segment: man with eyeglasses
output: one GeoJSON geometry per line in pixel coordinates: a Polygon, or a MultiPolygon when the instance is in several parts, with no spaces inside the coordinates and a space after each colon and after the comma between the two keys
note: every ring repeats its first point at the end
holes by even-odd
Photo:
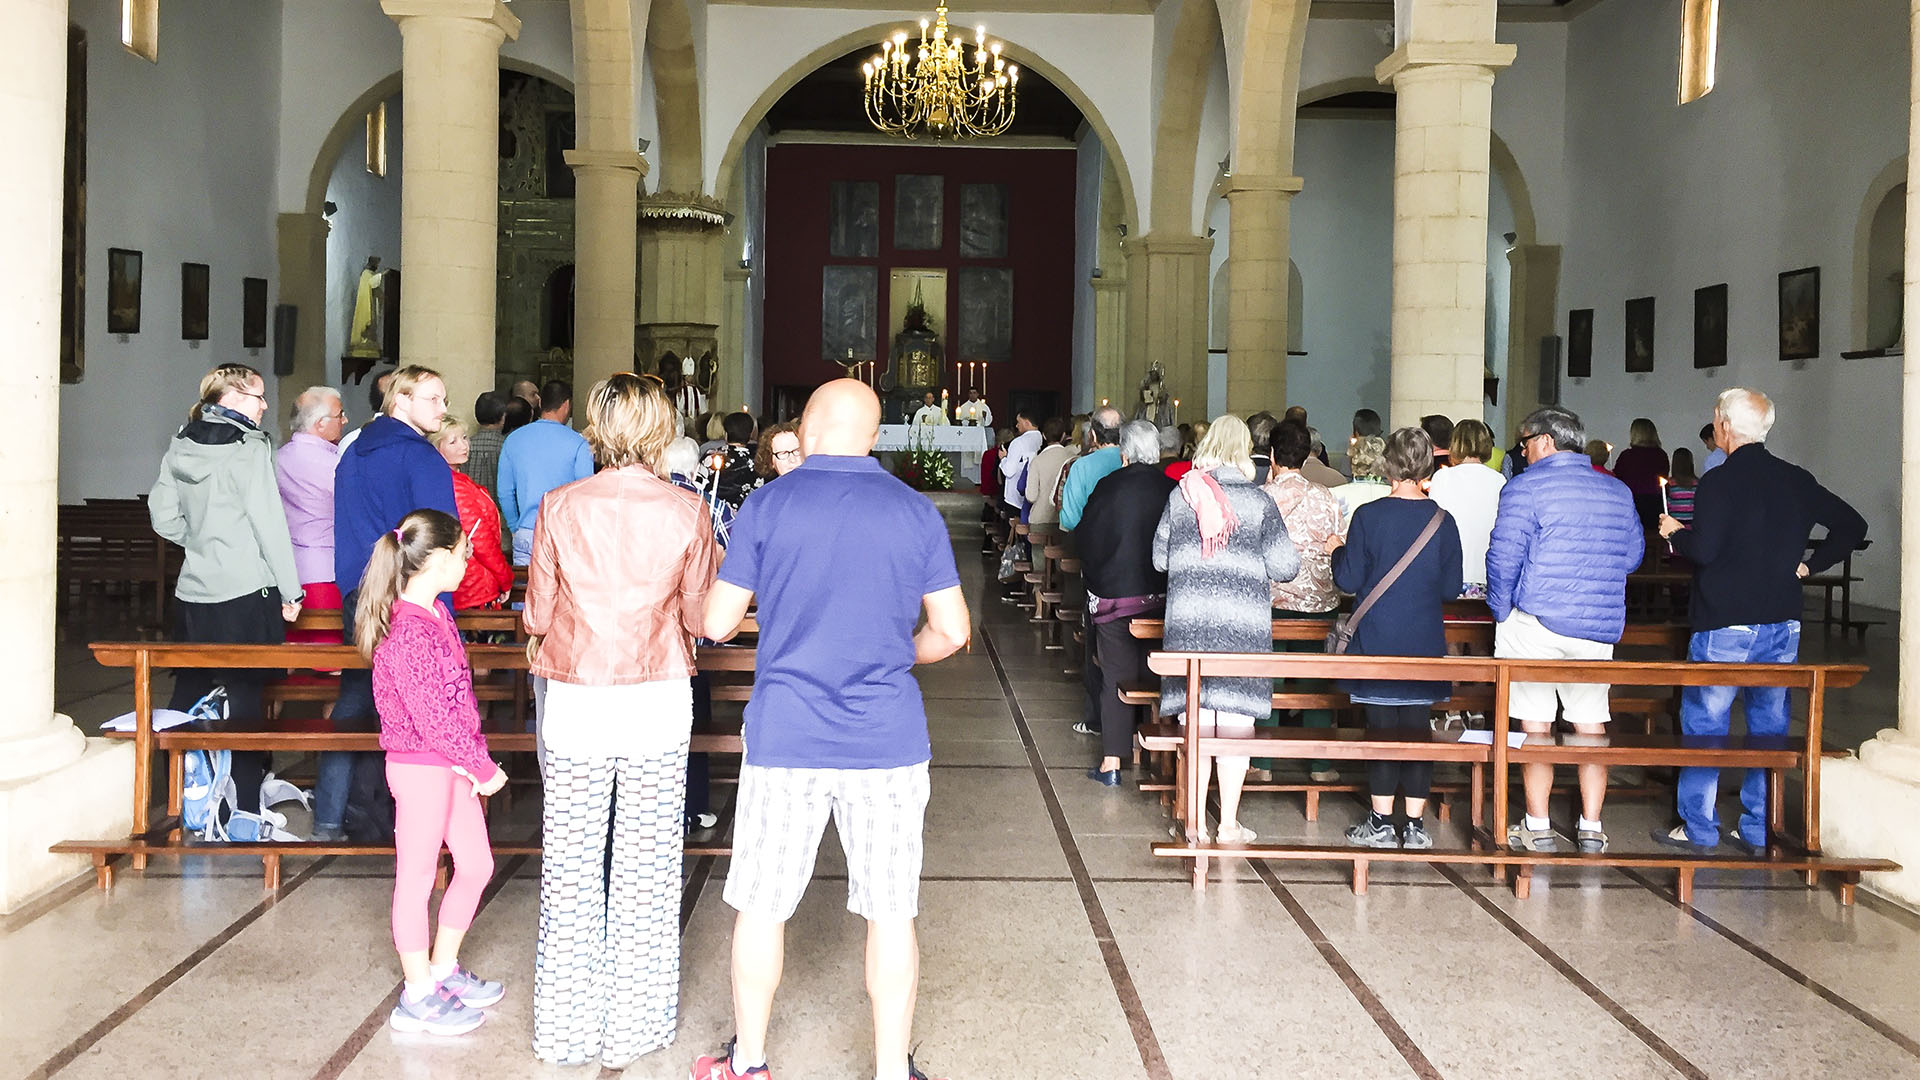
{"type": "MultiPolygon", "coordinates": [[[[277,484],[293,545],[295,566],[306,594],[304,605],[307,609],[337,611],[341,606],[341,595],[334,581],[334,485],[340,443],[347,421],[340,392],[330,386],[314,386],[301,393],[294,403],[291,420],[293,432],[275,458],[277,484]]],[[[288,641],[337,644],[343,639],[338,630],[289,631],[288,641]]]]}

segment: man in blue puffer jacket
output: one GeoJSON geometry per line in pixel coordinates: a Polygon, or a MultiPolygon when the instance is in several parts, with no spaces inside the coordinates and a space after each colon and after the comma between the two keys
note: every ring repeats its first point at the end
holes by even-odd
{"type": "MultiPolygon", "coordinates": [[[[1497,623],[1495,656],[1507,658],[1608,661],[1625,627],[1625,579],[1643,560],[1645,537],[1627,486],[1592,467],[1584,452],[1587,434],[1579,417],[1563,408],[1536,409],[1521,425],[1519,446],[1529,464],[1503,487],[1487,558],[1488,604],[1497,623]]],[[[1578,734],[1601,735],[1610,719],[1607,684],[1512,684],[1509,713],[1530,736],[1550,734],[1558,707],[1578,734]]],[[[1560,847],[1547,815],[1553,766],[1524,765],[1525,817],[1508,829],[1508,845],[1518,850],[1553,851],[1560,847]]],[[[1599,821],[1608,777],[1605,765],[1579,766],[1581,805],[1575,843],[1582,852],[1605,852],[1609,841],[1599,821]]]]}

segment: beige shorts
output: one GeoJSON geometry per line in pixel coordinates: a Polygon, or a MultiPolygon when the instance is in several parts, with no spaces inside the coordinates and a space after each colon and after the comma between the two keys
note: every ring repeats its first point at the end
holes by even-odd
{"type": "Polygon", "coordinates": [[[848,866],[848,911],[870,920],[915,918],[923,853],[923,822],[930,791],[928,763],[889,769],[784,768],[743,765],[740,772],[733,852],[723,898],[734,909],[784,922],[792,916],[813,875],[815,859],[829,816],[833,819],[848,866]]]}
{"type": "MultiPolygon", "coordinates": [[[[1556,704],[1563,718],[1570,724],[1603,725],[1610,722],[1608,683],[1531,683],[1513,682],[1509,691],[1509,714],[1516,723],[1551,724],[1556,717],[1556,704]]],[[[1497,658],[1560,660],[1612,660],[1614,646],[1565,636],[1548,629],[1534,617],[1516,608],[1496,629],[1495,654],[1497,658]]]]}

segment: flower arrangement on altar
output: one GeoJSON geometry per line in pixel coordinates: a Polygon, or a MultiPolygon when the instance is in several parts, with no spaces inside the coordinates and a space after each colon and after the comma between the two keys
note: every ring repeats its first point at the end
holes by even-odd
{"type": "Polygon", "coordinates": [[[906,449],[899,454],[894,471],[895,476],[918,491],[944,491],[952,489],[955,479],[955,471],[953,463],[946,453],[933,449],[931,445],[931,436],[916,425],[906,449]]]}

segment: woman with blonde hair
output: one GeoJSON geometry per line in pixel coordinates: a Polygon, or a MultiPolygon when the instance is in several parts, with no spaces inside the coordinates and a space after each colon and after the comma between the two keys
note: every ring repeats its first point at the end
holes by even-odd
{"type": "Polygon", "coordinates": [[[693,648],[717,561],[713,532],[700,498],[661,475],[663,457],[677,433],[676,410],[659,381],[621,372],[595,385],[587,398],[585,434],[601,471],[546,493],[534,532],[523,625],[536,639],[533,673],[545,681],[540,733],[544,747],[543,860],[534,995],[534,1051],[541,1060],[565,1065],[597,1060],[616,1069],[672,1041],[677,1018],[683,798],[692,719],[693,648]],[[611,875],[606,860],[611,825],[611,875]]]}
{"type": "Polygon", "coordinates": [[[1644,528],[1651,530],[1657,528],[1657,520],[1661,512],[1661,480],[1671,477],[1671,463],[1652,420],[1644,417],[1633,420],[1630,426],[1629,447],[1620,453],[1614,463],[1613,475],[1628,486],[1644,528]]]}
{"type": "MultiPolygon", "coordinates": [[[[1255,481],[1249,427],[1237,417],[1225,414],[1215,420],[1194,451],[1191,470],[1179,480],[1156,527],[1153,566],[1168,574],[1164,645],[1168,651],[1267,652],[1272,648],[1271,617],[1272,583],[1293,581],[1302,562],[1276,503],[1255,481]]],[[[1270,714],[1272,679],[1215,677],[1202,681],[1199,716],[1204,732],[1227,736],[1252,734],[1256,719],[1270,714]]],[[[1247,843],[1256,835],[1238,822],[1237,812],[1249,757],[1221,756],[1214,760],[1220,788],[1220,822],[1217,835],[1221,843],[1247,843]]],[[[1187,713],[1187,684],[1184,676],[1163,679],[1159,715],[1181,717],[1187,713]]],[[[1205,840],[1202,822],[1188,821],[1188,838],[1205,840]]]]}
{"type": "Polygon", "coordinates": [[[470,541],[471,555],[462,579],[451,597],[455,611],[500,606],[510,597],[514,578],[501,541],[501,522],[497,505],[491,495],[459,467],[468,462],[471,432],[465,420],[450,414],[444,417],[440,428],[428,438],[452,469],[453,486],[459,525],[470,541]]]}
{"type": "Polygon", "coordinates": [[[1388,495],[1389,487],[1382,474],[1382,463],[1386,450],[1386,439],[1376,435],[1356,437],[1350,446],[1349,457],[1352,480],[1331,489],[1341,508],[1341,526],[1343,533],[1358,507],[1388,495]]]}

